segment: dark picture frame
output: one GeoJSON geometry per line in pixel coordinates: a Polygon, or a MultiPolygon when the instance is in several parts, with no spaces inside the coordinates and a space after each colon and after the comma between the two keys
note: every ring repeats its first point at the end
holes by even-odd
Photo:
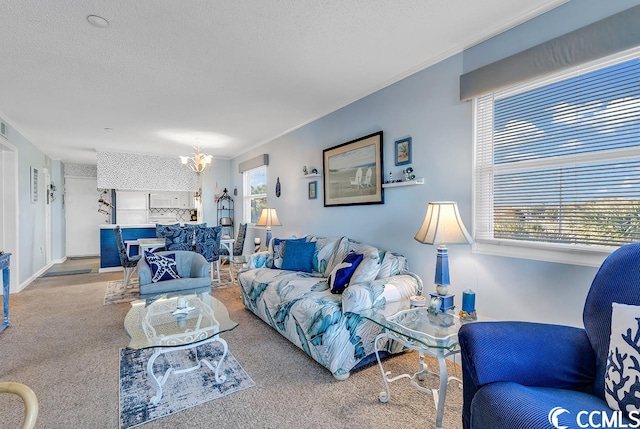
{"type": "Polygon", "coordinates": [[[410,164],[412,161],[412,137],[406,137],[395,141],[395,166],[410,164]]]}
{"type": "Polygon", "coordinates": [[[317,181],[310,181],[308,185],[308,199],[317,199],[317,181]]]}
{"type": "Polygon", "coordinates": [[[374,204],[384,204],[384,190],[382,186],[384,170],[383,163],[383,132],[379,131],[351,141],[323,150],[323,169],[325,173],[323,179],[324,207],[374,204]]]}

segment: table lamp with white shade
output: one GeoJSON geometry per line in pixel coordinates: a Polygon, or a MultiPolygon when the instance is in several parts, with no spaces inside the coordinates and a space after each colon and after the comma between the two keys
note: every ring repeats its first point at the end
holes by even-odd
{"type": "Polygon", "coordinates": [[[272,236],[271,229],[272,226],[282,226],[277,216],[276,209],[272,208],[264,208],[255,226],[264,226],[267,228],[266,237],[266,244],[268,248],[272,236]]]}
{"type": "Polygon", "coordinates": [[[450,282],[447,245],[456,244],[469,244],[473,241],[462,221],[456,202],[442,201],[444,202],[432,202],[428,204],[426,216],[422,225],[414,238],[424,244],[438,244],[435,276],[436,294],[431,294],[432,300],[436,299],[439,311],[445,311],[454,308],[453,295],[448,295],[448,286],[450,282]]]}

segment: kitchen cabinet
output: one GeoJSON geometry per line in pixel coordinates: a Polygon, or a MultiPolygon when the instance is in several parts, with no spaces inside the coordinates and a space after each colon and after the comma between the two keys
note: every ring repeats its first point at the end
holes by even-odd
{"type": "Polygon", "coordinates": [[[148,211],[148,193],[137,191],[131,191],[117,190],[115,201],[116,211],[115,222],[119,224],[142,224],[147,223],[148,211]]]}
{"type": "Polygon", "coordinates": [[[194,209],[196,208],[195,201],[195,194],[194,192],[184,191],[185,192],[180,192],[179,201],[180,199],[180,208],[185,209],[194,209]]]}
{"type": "Polygon", "coordinates": [[[182,191],[180,192],[159,192],[151,193],[149,199],[150,203],[149,208],[166,208],[189,209],[195,209],[194,192],[182,191]]]}

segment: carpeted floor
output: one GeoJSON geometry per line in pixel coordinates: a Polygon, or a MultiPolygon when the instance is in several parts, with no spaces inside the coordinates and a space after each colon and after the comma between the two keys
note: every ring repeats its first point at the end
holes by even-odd
{"type": "MultiPolygon", "coordinates": [[[[39,398],[40,410],[37,428],[81,427],[86,428],[119,428],[119,351],[129,343],[123,327],[123,320],[130,307],[128,303],[103,305],[107,282],[122,279],[122,272],[40,278],[20,293],[11,296],[11,326],[0,335],[0,380],[21,382],[30,386],[39,398]]],[[[433,427],[435,411],[432,397],[419,392],[403,380],[391,385],[391,398],[387,404],[379,403],[378,396],[384,387],[379,368],[375,365],[354,373],[345,381],[338,381],[325,369],[243,307],[238,286],[213,289],[212,294],[225,303],[233,320],[240,324],[237,328],[223,335],[232,353],[257,386],[237,392],[144,424],[142,428],[295,428],[382,428],[393,427],[414,428],[433,427]]],[[[462,391],[458,383],[453,382],[448,389],[443,427],[454,429],[461,428],[461,405],[462,391]]],[[[12,395],[0,395],[3,428],[19,427],[23,411],[21,402],[12,395]]],[[[384,369],[396,374],[416,371],[417,355],[412,352],[387,360],[384,369]]],[[[437,379],[429,377],[425,383],[431,388],[437,387],[437,379]]],[[[460,376],[459,367],[452,365],[449,374],[460,376]]]]}

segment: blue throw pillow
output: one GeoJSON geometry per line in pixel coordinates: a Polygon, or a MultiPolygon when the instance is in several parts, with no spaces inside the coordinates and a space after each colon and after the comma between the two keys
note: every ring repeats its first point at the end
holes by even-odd
{"type": "Polygon", "coordinates": [[[285,239],[273,238],[273,262],[271,268],[278,269],[282,269],[282,263],[284,258],[284,254],[287,242],[293,242],[295,241],[302,242],[306,241],[306,236],[298,239],[285,239]]]}
{"type": "Polygon", "coordinates": [[[331,290],[331,293],[338,294],[342,293],[346,289],[353,274],[360,263],[363,259],[363,254],[357,254],[352,251],[344,258],[342,262],[335,266],[329,276],[327,281],[331,290]]]}
{"type": "Polygon", "coordinates": [[[315,243],[311,242],[293,241],[289,241],[286,246],[282,263],[282,269],[286,270],[308,272],[312,272],[313,268],[313,258],[315,250],[315,243]]]}
{"type": "Polygon", "coordinates": [[[175,259],[175,254],[168,254],[165,256],[145,251],[145,260],[151,268],[152,274],[152,281],[153,283],[161,281],[181,278],[178,274],[177,265],[175,259]]]}

